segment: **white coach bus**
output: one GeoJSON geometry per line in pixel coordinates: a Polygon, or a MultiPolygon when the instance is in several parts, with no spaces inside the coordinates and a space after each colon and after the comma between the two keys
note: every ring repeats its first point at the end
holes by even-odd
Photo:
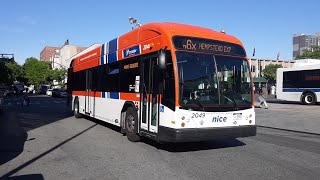
{"type": "Polygon", "coordinates": [[[299,101],[303,104],[310,105],[320,102],[320,64],[315,64],[311,65],[307,65],[299,67],[285,68],[281,68],[277,69],[277,99],[285,100],[290,101],[299,101]]]}

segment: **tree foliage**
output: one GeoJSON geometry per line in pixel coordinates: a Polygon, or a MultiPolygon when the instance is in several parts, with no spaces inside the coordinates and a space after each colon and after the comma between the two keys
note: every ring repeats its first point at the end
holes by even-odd
{"type": "Polygon", "coordinates": [[[274,83],[276,80],[276,72],[278,68],[282,68],[282,65],[278,64],[271,64],[267,65],[263,71],[263,76],[267,79],[269,80],[267,81],[274,83]]]}
{"type": "Polygon", "coordinates": [[[8,60],[10,61],[1,61],[0,64],[0,84],[10,85],[17,81],[22,82],[26,82],[26,80],[24,74],[24,69],[18,64],[13,60],[8,60]]]}
{"type": "Polygon", "coordinates": [[[48,83],[48,80],[51,75],[50,63],[44,61],[40,61],[37,59],[33,57],[29,57],[31,58],[27,58],[25,63],[24,66],[26,78],[28,79],[28,83],[31,84],[35,85],[37,87],[41,84],[48,83]]]}
{"type": "Polygon", "coordinates": [[[10,83],[9,74],[11,73],[10,70],[9,70],[4,62],[0,62],[0,86],[1,84],[5,84],[7,85],[12,83],[11,81],[10,83]]]}
{"type": "Polygon", "coordinates": [[[59,82],[60,82],[65,79],[66,74],[66,70],[64,69],[50,69],[49,71],[49,75],[47,77],[47,81],[52,82],[54,80],[58,81],[59,82]]]}
{"type": "Polygon", "coordinates": [[[0,61],[0,84],[10,85],[17,81],[26,84],[31,84],[36,86],[37,87],[41,84],[49,84],[54,80],[60,82],[65,79],[66,74],[66,70],[64,69],[51,69],[50,63],[49,62],[41,61],[33,57],[29,57],[31,58],[27,58],[23,66],[21,66],[14,61],[0,61]]]}
{"type": "Polygon", "coordinates": [[[303,54],[296,57],[296,59],[320,59],[320,46],[312,46],[308,49],[303,50],[303,54]]]}
{"type": "Polygon", "coordinates": [[[49,62],[41,61],[33,57],[29,57],[31,58],[26,59],[24,66],[26,78],[28,79],[28,84],[32,84],[36,86],[37,87],[41,84],[48,84],[52,83],[53,80],[60,82],[65,79],[66,71],[65,69],[51,69],[50,63],[49,62]]]}
{"type": "Polygon", "coordinates": [[[13,62],[6,63],[6,66],[9,71],[8,77],[10,82],[16,82],[16,81],[20,82],[27,83],[27,79],[25,77],[25,73],[23,67],[18,64],[17,63],[13,61],[13,62]]]}

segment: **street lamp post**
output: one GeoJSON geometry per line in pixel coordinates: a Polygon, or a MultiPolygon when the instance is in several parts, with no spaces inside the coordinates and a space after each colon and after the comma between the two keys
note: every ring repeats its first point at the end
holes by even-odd
{"type": "Polygon", "coordinates": [[[141,25],[137,20],[132,17],[129,17],[128,20],[132,27],[132,30],[141,26],[141,25]]]}

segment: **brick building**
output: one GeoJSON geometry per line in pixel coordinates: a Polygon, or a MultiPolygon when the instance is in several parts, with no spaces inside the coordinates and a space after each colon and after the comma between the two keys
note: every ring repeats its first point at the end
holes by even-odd
{"type": "Polygon", "coordinates": [[[64,68],[68,67],[66,60],[87,48],[73,45],[69,45],[69,40],[66,40],[63,46],[59,47],[47,46],[40,52],[40,61],[47,61],[52,63],[52,68],[56,68],[61,69],[59,68],[64,68]]]}
{"type": "Polygon", "coordinates": [[[40,53],[40,61],[51,61],[52,58],[57,58],[59,56],[61,47],[46,46],[40,53]]]}

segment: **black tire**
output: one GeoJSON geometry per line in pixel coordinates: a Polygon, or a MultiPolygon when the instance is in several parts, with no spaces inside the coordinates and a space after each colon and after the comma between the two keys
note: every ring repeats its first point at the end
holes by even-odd
{"type": "Polygon", "coordinates": [[[82,116],[79,111],[79,103],[78,99],[75,99],[74,104],[74,115],[76,119],[77,117],[77,119],[82,117],[82,116]]]}
{"type": "Polygon", "coordinates": [[[305,93],[302,98],[302,103],[306,105],[314,105],[316,102],[316,98],[314,94],[312,93],[305,93]]]}
{"type": "Polygon", "coordinates": [[[126,135],[129,141],[136,142],[140,141],[141,138],[140,137],[138,134],[138,117],[136,112],[132,107],[128,107],[126,111],[125,121],[125,125],[126,135]]]}

